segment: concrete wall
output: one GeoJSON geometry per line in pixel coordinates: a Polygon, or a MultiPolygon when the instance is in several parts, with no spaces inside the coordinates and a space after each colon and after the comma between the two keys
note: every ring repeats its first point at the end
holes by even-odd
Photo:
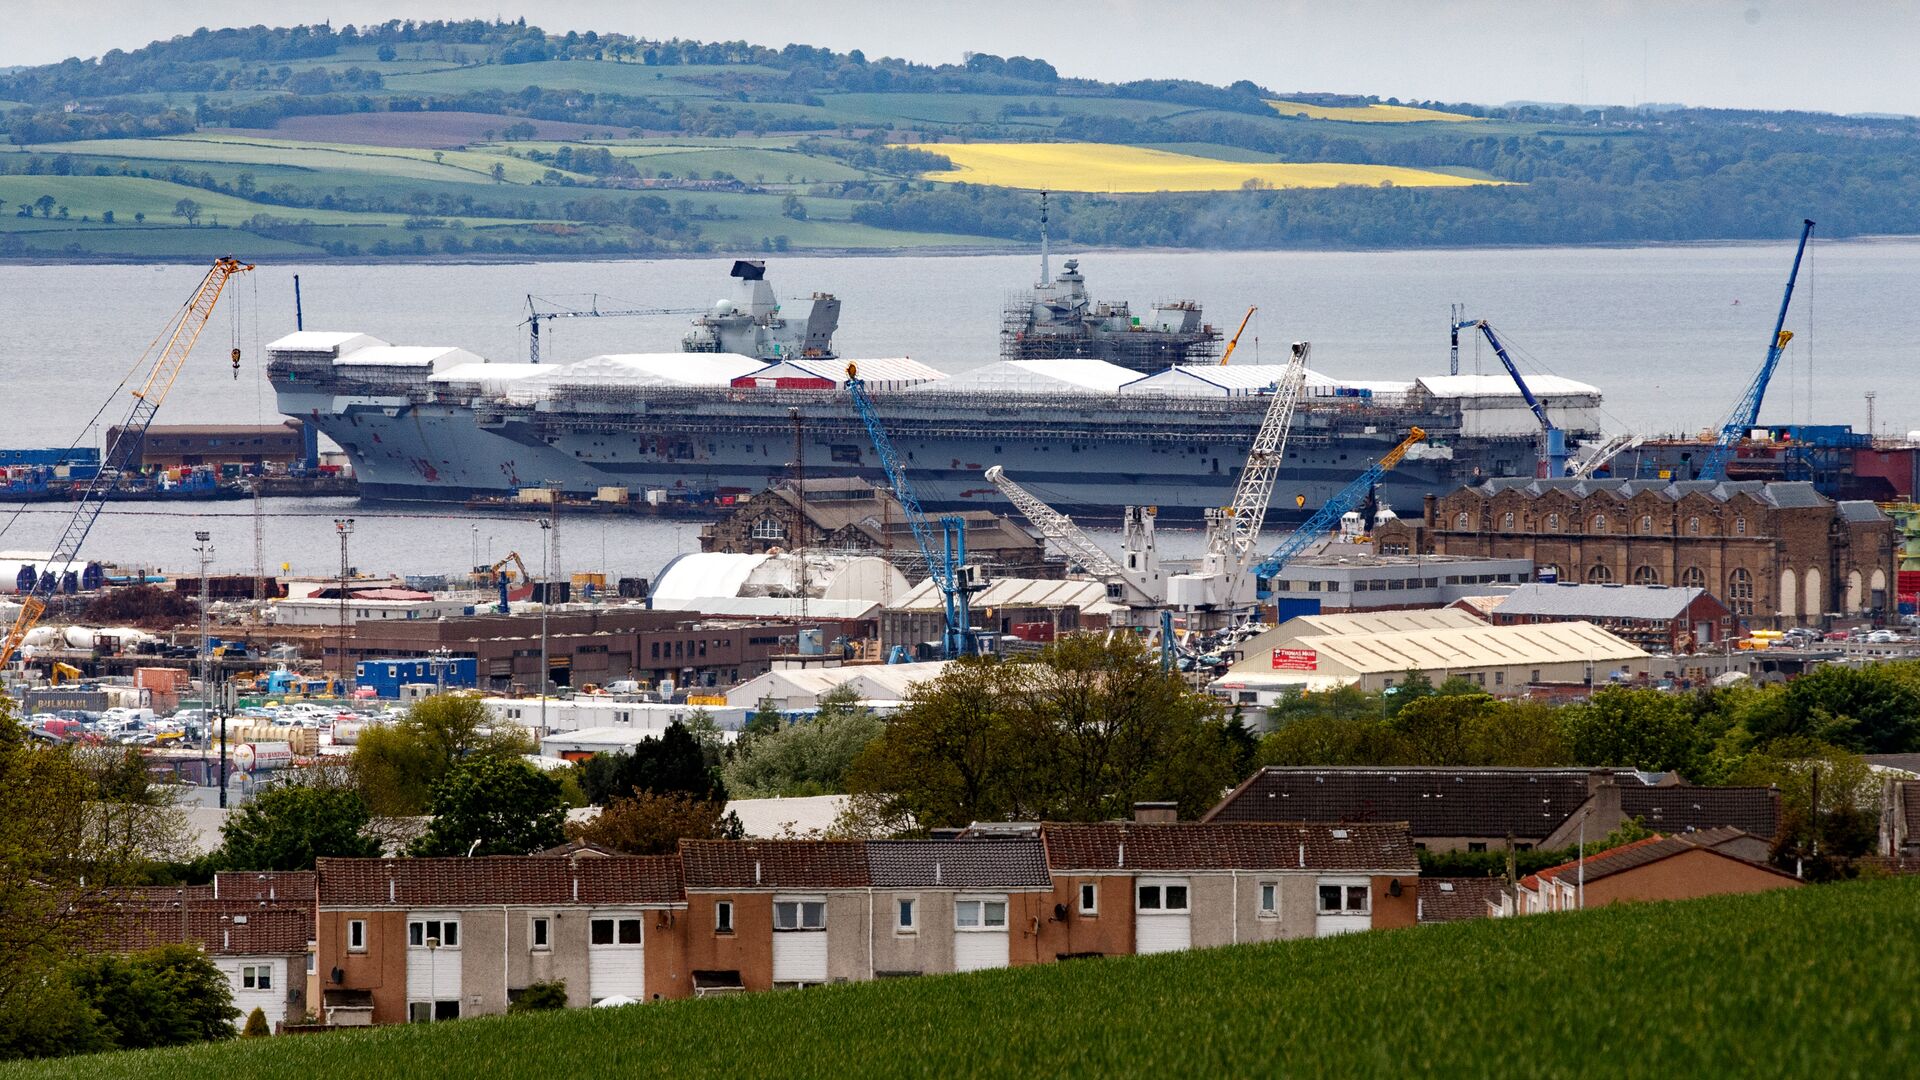
{"type": "MultiPolygon", "coordinates": [[[[876,890],[872,895],[872,914],[874,934],[874,970],[880,973],[913,972],[923,974],[947,973],[955,970],[954,892],[941,890],[876,890]],[[902,933],[897,928],[897,902],[904,899],[916,900],[916,930],[912,933],[902,933]]],[[[1009,924],[1014,920],[1009,910],[1009,924]]]]}
{"type": "Polygon", "coordinates": [[[872,939],[867,890],[854,891],[827,891],[828,982],[864,981],[870,978],[874,969],[871,943],[872,939]]]}

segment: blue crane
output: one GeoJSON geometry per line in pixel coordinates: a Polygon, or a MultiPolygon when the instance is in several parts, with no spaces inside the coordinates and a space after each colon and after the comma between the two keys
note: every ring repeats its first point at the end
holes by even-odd
{"type": "Polygon", "coordinates": [[[1546,477],[1561,477],[1568,474],[1568,455],[1565,433],[1553,423],[1543,404],[1539,401],[1525,381],[1501,340],[1486,320],[1461,320],[1456,317],[1454,330],[1456,337],[1456,365],[1457,361],[1457,334],[1459,329],[1472,328],[1480,330],[1515,383],[1542,430],[1542,443],[1538,475],[1546,477]]]}
{"type": "Polygon", "coordinates": [[[1315,540],[1333,528],[1346,513],[1361,505],[1381,478],[1398,463],[1414,445],[1425,438],[1425,430],[1414,426],[1405,439],[1331,499],[1305,523],[1285,538],[1264,561],[1253,568],[1252,572],[1257,584],[1257,595],[1264,600],[1270,593],[1267,583],[1293,558],[1315,540]]]}
{"type": "Polygon", "coordinates": [[[1805,219],[1765,360],[1743,397],[1721,429],[1714,445],[1696,474],[1696,478],[1717,481],[1726,479],[1726,465],[1738,445],[1758,422],[1764,396],[1782,354],[1793,335],[1784,326],[1803,256],[1815,222],[1805,219]]]}
{"type": "Polygon", "coordinates": [[[847,365],[847,390],[885,471],[894,494],[903,507],[929,576],[942,596],[944,609],[943,658],[953,659],[976,652],[976,639],[970,623],[969,595],[978,585],[973,568],[966,565],[964,519],[956,516],[941,517],[939,536],[927,517],[862,380],[858,376],[856,364],[847,365]]]}

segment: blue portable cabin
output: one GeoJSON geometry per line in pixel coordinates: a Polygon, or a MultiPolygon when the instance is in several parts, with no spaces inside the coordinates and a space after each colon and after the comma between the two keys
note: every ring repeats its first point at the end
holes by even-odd
{"type": "Polygon", "coordinates": [[[473,657],[452,657],[440,658],[405,657],[369,659],[356,663],[355,686],[361,688],[373,688],[381,699],[399,699],[402,685],[443,683],[448,690],[477,687],[477,660],[473,657]]]}

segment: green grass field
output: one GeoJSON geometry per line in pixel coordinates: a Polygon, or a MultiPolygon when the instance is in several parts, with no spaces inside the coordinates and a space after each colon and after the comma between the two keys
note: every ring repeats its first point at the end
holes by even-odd
{"type": "Polygon", "coordinates": [[[388,92],[423,93],[463,93],[476,90],[519,91],[529,86],[641,97],[660,96],[715,96],[720,92],[712,87],[688,80],[723,74],[779,74],[771,69],[752,65],[720,67],[688,66],[652,66],[615,62],[546,61],[511,65],[478,65],[414,74],[397,74],[384,79],[388,92]]]}
{"type": "Polygon", "coordinates": [[[1295,942],[666,1004],[253,1041],[0,1067],[0,1077],[197,1078],[210,1076],[598,1077],[1171,1076],[1885,1077],[1911,1074],[1920,1051],[1920,879],[1905,879],[1295,942]]]}

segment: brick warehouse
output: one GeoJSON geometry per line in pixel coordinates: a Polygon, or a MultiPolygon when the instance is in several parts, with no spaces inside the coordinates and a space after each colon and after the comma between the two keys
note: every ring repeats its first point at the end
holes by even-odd
{"type": "Polygon", "coordinates": [[[1586,583],[1660,584],[1707,589],[1753,626],[1816,624],[1828,616],[1876,616],[1888,612],[1895,565],[1894,523],[1871,502],[1831,501],[1803,482],[1687,482],[1501,478],[1427,498],[1421,519],[1389,521],[1376,532],[1381,552],[1527,558],[1563,580],[1586,583]]]}

